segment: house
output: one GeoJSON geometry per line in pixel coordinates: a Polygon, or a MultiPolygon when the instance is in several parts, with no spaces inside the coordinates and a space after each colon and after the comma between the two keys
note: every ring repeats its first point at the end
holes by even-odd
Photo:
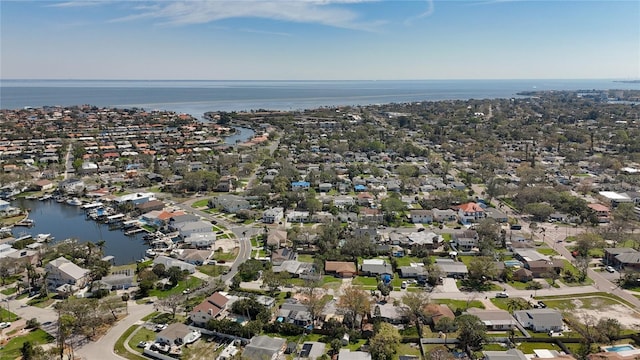
{"type": "Polygon", "coordinates": [[[184,239],[194,234],[201,234],[213,232],[212,231],[213,228],[210,222],[200,220],[198,221],[186,222],[174,224],[171,225],[171,228],[175,231],[179,232],[180,237],[184,239]]]}
{"type": "Polygon", "coordinates": [[[165,270],[175,266],[179,268],[183,271],[186,271],[191,274],[195,273],[196,266],[180,260],[175,259],[165,256],[157,256],[153,261],[153,265],[159,264],[163,264],[165,266],[165,270]]]}
{"type": "Polygon", "coordinates": [[[279,355],[283,353],[286,341],[285,339],[279,338],[273,338],[262,335],[260,336],[255,336],[251,339],[249,344],[245,348],[241,356],[242,359],[255,360],[273,360],[277,359],[279,355]]]}
{"type": "Polygon", "coordinates": [[[424,223],[428,224],[433,222],[433,211],[429,210],[410,210],[410,216],[412,223],[416,224],[417,223],[426,224],[424,223]]]}
{"type": "Polygon", "coordinates": [[[322,356],[325,352],[325,344],[320,342],[312,342],[308,341],[303,343],[300,351],[298,355],[301,358],[306,359],[315,360],[322,356]]]}
{"type": "Polygon", "coordinates": [[[216,239],[216,234],[210,231],[211,232],[197,233],[193,233],[189,235],[183,239],[183,243],[191,247],[200,248],[208,248],[212,247],[215,243],[216,239]]]}
{"type": "Polygon", "coordinates": [[[604,248],[604,260],[605,264],[612,266],[616,268],[628,267],[634,269],[640,270],[640,252],[634,249],[630,248],[604,248]]]}
{"type": "Polygon", "coordinates": [[[351,351],[350,349],[346,349],[342,348],[344,349],[340,349],[338,356],[338,360],[371,360],[372,358],[370,353],[361,351],[351,351]]]}
{"type": "Polygon", "coordinates": [[[477,316],[484,324],[489,331],[502,331],[512,329],[516,326],[516,321],[511,315],[508,311],[502,310],[489,310],[474,308],[469,308],[467,311],[469,314],[477,316]]]}
{"type": "Polygon", "coordinates": [[[286,246],[287,242],[287,236],[288,238],[287,232],[286,230],[274,229],[269,229],[269,230],[266,243],[270,246],[274,246],[277,248],[282,246],[286,246]]]}
{"type": "Polygon", "coordinates": [[[278,223],[283,219],[284,215],[284,209],[281,207],[273,207],[275,208],[268,209],[263,212],[262,221],[263,223],[270,224],[278,223]]]}
{"type": "Polygon", "coordinates": [[[376,228],[374,227],[370,227],[364,226],[366,227],[359,227],[355,229],[354,230],[354,235],[355,237],[361,239],[365,239],[374,242],[378,237],[378,232],[376,228]]]}
{"type": "Polygon", "coordinates": [[[478,204],[474,202],[470,202],[457,206],[458,214],[457,212],[458,220],[461,224],[466,224],[475,223],[486,216],[484,209],[478,204]]]}
{"type": "Polygon", "coordinates": [[[435,260],[435,265],[440,268],[441,271],[448,277],[452,277],[457,278],[466,277],[468,273],[468,270],[465,264],[461,262],[457,262],[452,259],[439,258],[435,260]]]}
{"type": "Polygon", "coordinates": [[[355,265],[353,262],[331,261],[325,261],[325,274],[332,275],[343,278],[351,278],[357,274],[357,270],[355,265]]]}
{"type": "Polygon", "coordinates": [[[154,200],[156,200],[155,193],[148,192],[146,193],[138,193],[126,194],[116,198],[113,200],[119,205],[127,204],[129,203],[135,206],[154,200]]]}
{"type": "Polygon", "coordinates": [[[385,322],[393,324],[400,324],[407,323],[408,319],[404,311],[403,307],[399,306],[394,306],[392,302],[386,302],[382,303],[373,303],[371,306],[371,313],[376,317],[380,319],[385,322]]]}
{"type": "Polygon", "coordinates": [[[64,285],[70,285],[78,289],[82,288],[87,284],[90,271],[87,269],[82,268],[63,257],[59,257],[45,265],[45,270],[48,275],[46,276],[48,287],[54,289],[64,285]]]}
{"type": "Polygon", "coordinates": [[[544,309],[534,309],[514,311],[513,315],[518,322],[524,327],[532,330],[536,332],[562,331],[563,327],[563,320],[560,312],[556,310],[546,308],[544,309]]]}
{"type": "Polygon", "coordinates": [[[53,189],[53,182],[49,180],[43,179],[44,180],[39,180],[33,183],[32,185],[32,189],[36,191],[47,191],[53,189]]]}
{"type": "Polygon", "coordinates": [[[247,200],[242,197],[236,195],[227,194],[223,195],[220,195],[213,198],[208,201],[208,207],[213,208],[219,208],[228,213],[236,213],[241,210],[245,210],[249,209],[251,205],[247,200]]]}
{"type": "Polygon", "coordinates": [[[443,223],[446,222],[455,221],[457,218],[457,214],[454,210],[448,209],[443,210],[437,209],[432,209],[433,215],[433,219],[434,221],[443,223]]]}
{"type": "Polygon", "coordinates": [[[465,230],[463,231],[453,232],[451,240],[452,243],[458,251],[468,252],[469,251],[478,250],[479,237],[478,233],[474,230],[465,230]]]}
{"type": "Polygon", "coordinates": [[[278,313],[277,317],[277,321],[286,323],[290,323],[299,326],[305,327],[312,324],[313,319],[309,310],[307,306],[301,303],[294,299],[287,299],[281,306],[278,313]]]}
{"type": "Polygon", "coordinates": [[[501,223],[507,223],[508,221],[508,216],[503,212],[495,208],[486,208],[485,211],[486,217],[494,219],[496,222],[501,223]]]}
{"type": "Polygon", "coordinates": [[[411,266],[404,266],[398,267],[400,277],[403,278],[417,278],[415,279],[425,278],[428,274],[426,270],[422,264],[411,264],[411,266]]]}
{"type": "Polygon", "coordinates": [[[61,192],[68,194],[79,194],[83,192],[81,191],[84,191],[86,187],[85,183],[81,180],[77,179],[67,179],[69,180],[64,180],[60,182],[58,186],[61,192]]]}
{"type": "Polygon", "coordinates": [[[201,335],[199,331],[193,330],[186,325],[182,323],[173,323],[169,325],[168,324],[167,328],[159,332],[156,336],[155,341],[160,344],[175,345],[189,344],[194,342],[198,340],[201,335]]]}
{"type": "Polygon", "coordinates": [[[627,194],[614,192],[612,191],[602,191],[598,193],[600,194],[599,195],[606,199],[611,205],[611,207],[615,208],[618,204],[623,203],[633,203],[634,199],[630,198],[627,194]]]}
{"type": "Polygon", "coordinates": [[[185,249],[177,249],[178,253],[177,259],[193,265],[200,266],[206,263],[206,262],[212,254],[211,250],[186,249],[185,249]]]}
{"type": "Polygon", "coordinates": [[[597,218],[599,223],[606,223],[610,222],[610,211],[609,207],[596,203],[591,203],[587,205],[595,214],[597,218]]]}
{"type": "Polygon", "coordinates": [[[483,351],[484,357],[485,360],[528,360],[529,358],[525,356],[523,352],[517,349],[510,349],[505,351],[483,351]]]}
{"type": "Polygon", "coordinates": [[[306,190],[310,188],[310,182],[304,181],[297,181],[291,183],[291,187],[293,191],[302,190],[306,190]]]}
{"type": "Polygon", "coordinates": [[[525,269],[530,270],[533,277],[548,277],[548,273],[549,274],[553,272],[559,273],[564,266],[564,262],[561,260],[548,261],[546,260],[537,260],[535,261],[529,261],[525,263],[525,269]]]}
{"type": "Polygon", "coordinates": [[[207,324],[209,320],[217,318],[225,309],[229,299],[223,294],[219,292],[216,292],[208,297],[202,302],[193,308],[194,309],[190,312],[189,319],[197,326],[203,327],[207,324]]]}
{"type": "Polygon", "coordinates": [[[391,264],[387,262],[383,259],[364,259],[361,267],[361,271],[364,275],[371,276],[385,275],[385,274],[389,275],[393,275],[393,270],[391,264]]]}
{"type": "Polygon", "coordinates": [[[407,245],[411,247],[412,250],[423,249],[436,249],[442,245],[445,239],[440,235],[433,233],[435,232],[419,231],[410,233],[407,237],[408,243],[407,245]]]}
{"type": "Polygon", "coordinates": [[[156,210],[159,211],[163,209],[165,205],[163,201],[155,199],[147,202],[136,205],[136,208],[142,213],[144,213],[156,210]]]}
{"type": "Polygon", "coordinates": [[[305,223],[310,221],[310,213],[307,211],[301,211],[294,210],[287,212],[286,217],[287,222],[294,223],[305,223]]]}
{"type": "Polygon", "coordinates": [[[318,186],[319,192],[328,192],[332,190],[333,186],[331,183],[320,183],[318,186]]]}
{"type": "Polygon", "coordinates": [[[528,269],[524,268],[520,268],[516,270],[515,270],[513,274],[513,278],[521,282],[527,282],[533,280],[534,276],[532,271],[528,269]]]}
{"type": "Polygon", "coordinates": [[[455,320],[455,315],[451,309],[445,304],[441,304],[429,303],[423,309],[423,310],[427,317],[427,321],[430,325],[434,325],[438,323],[442,318],[448,318],[452,320],[455,320]]]}
{"type": "Polygon", "coordinates": [[[279,265],[274,265],[272,269],[274,273],[287,272],[293,277],[298,277],[304,279],[319,280],[321,276],[316,271],[314,264],[310,263],[302,262],[295,260],[285,260],[279,265]]]}
{"type": "Polygon", "coordinates": [[[281,265],[284,261],[289,260],[294,260],[297,256],[296,252],[289,248],[279,248],[271,253],[271,261],[272,265],[276,266],[281,265]]]}
{"type": "Polygon", "coordinates": [[[128,289],[129,288],[136,285],[133,274],[120,273],[118,274],[113,274],[102,278],[101,281],[107,285],[108,285],[110,290],[128,289]]]}

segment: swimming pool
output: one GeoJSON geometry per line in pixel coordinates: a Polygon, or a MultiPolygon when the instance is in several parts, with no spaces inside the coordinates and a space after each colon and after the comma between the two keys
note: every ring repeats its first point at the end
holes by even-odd
{"type": "Polygon", "coordinates": [[[614,346],[606,347],[603,349],[607,352],[614,352],[631,351],[636,349],[633,346],[629,345],[618,345],[614,346]]]}

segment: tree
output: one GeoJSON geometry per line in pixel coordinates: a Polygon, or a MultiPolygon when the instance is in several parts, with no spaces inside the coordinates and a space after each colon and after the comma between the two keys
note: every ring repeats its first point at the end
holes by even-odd
{"type": "Polygon", "coordinates": [[[456,324],[454,320],[448,317],[441,317],[435,324],[434,329],[438,331],[443,333],[445,336],[444,345],[446,346],[447,344],[448,334],[456,329],[456,324]]]}
{"type": "Polygon", "coordinates": [[[601,318],[595,326],[595,327],[600,336],[599,342],[612,343],[620,337],[622,327],[620,323],[617,319],[609,318],[601,318]]]}
{"type": "Polygon", "coordinates": [[[424,320],[426,316],[424,309],[429,303],[430,299],[425,293],[415,292],[407,292],[402,298],[402,302],[404,306],[402,308],[402,314],[408,318],[410,322],[414,323],[418,332],[419,337],[422,333],[421,325],[424,320]]]}
{"type": "Polygon", "coordinates": [[[389,296],[391,291],[393,290],[393,286],[389,283],[385,283],[384,281],[380,281],[377,286],[377,288],[381,293],[385,300],[389,296]]]}
{"type": "Polygon", "coordinates": [[[477,289],[482,289],[485,285],[487,281],[493,278],[497,275],[497,269],[494,261],[491,257],[483,256],[478,256],[471,260],[468,267],[468,280],[467,282],[470,287],[477,289]]]}
{"type": "Polygon", "coordinates": [[[371,299],[365,291],[358,287],[350,286],[344,289],[344,294],[339,299],[336,306],[341,310],[346,317],[351,320],[351,329],[355,327],[357,316],[360,315],[365,316],[370,310],[371,299]]]}
{"type": "Polygon", "coordinates": [[[589,255],[589,251],[596,248],[600,248],[604,246],[604,240],[601,235],[591,232],[579,233],[581,234],[576,235],[575,243],[576,243],[575,250],[579,256],[585,257],[589,255]]]}
{"type": "Polygon", "coordinates": [[[555,211],[554,207],[546,203],[530,203],[524,206],[524,211],[533,216],[534,220],[542,222],[546,221],[551,214],[555,211]]]}
{"type": "Polygon", "coordinates": [[[480,250],[483,255],[489,255],[495,252],[494,251],[495,245],[500,243],[500,226],[494,219],[490,218],[486,218],[479,221],[475,228],[479,238],[478,244],[480,250]]]}
{"type": "Polygon", "coordinates": [[[163,299],[159,299],[156,303],[160,308],[166,309],[170,311],[172,316],[172,319],[175,318],[175,315],[182,306],[184,306],[184,297],[180,294],[172,294],[163,299]]]}
{"type": "Polygon", "coordinates": [[[279,287],[285,285],[286,281],[289,277],[289,273],[287,272],[274,273],[272,269],[268,269],[263,271],[262,276],[262,280],[263,286],[268,288],[268,292],[272,295],[277,291],[279,287]]]}
{"type": "Polygon", "coordinates": [[[484,324],[477,316],[466,314],[460,316],[455,319],[459,331],[458,338],[460,346],[469,353],[469,350],[477,350],[481,347],[486,338],[486,328],[484,324]]]}
{"type": "Polygon", "coordinates": [[[342,343],[341,339],[336,339],[338,338],[334,339],[330,342],[330,346],[333,353],[333,354],[337,354],[342,347],[342,343]]]}
{"type": "Polygon", "coordinates": [[[302,290],[303,298],[301,302],[306,305],[309,312],[312,318],[313,323],[319,317],[330,297],[324,297],[320,291],[315,290],[320,287],[318,283],[314,282],[308,284],[302,290]]]}
{"type": "MultiPolygon", "coordinates": [[[[446,346],[446,339],[445,341],[445,346],[439,345],[437,345],[433,347],[425,354],[426,360],[452,360],[455,358],[454,357],[446,346]]],[[[449,319],[447,318],[443,318],[443,320],[445,319],[449,319]]]]}
{"type": "Polygon", "coordinates": [[[160,263],[156,264],[155,264],[152,269],[153,273],[159,278],[163,278],[165,277],[167,272],[164,264],[160,263]]]}
{"type": "Polygon", "coordinates": [[[383,322],[378,324],[378,328],[374,336],[369,341],[370,346],[369,350],[373,360],[392,360],[400,344],[401,337],[397,328],[387,323],[383,322]]]}
{"type": "Polygon", "coordinates": [[[31,341],[25,341],[22,346],[20,352],[21,350],[22,359],[25,360],[32,360],[34,357],[35,353],[33,345],[31,341]]]}
{"type": "Polygon", "coordinates": [[[179,282],[185,278],[185,274],[180,268],[176,266],[171,266],[167,271],[167,275],[172,286],[176,286],[179,282]]]}
{"type": "Polygon", "coordinates": [[[578,271],[578,280],[579,282],[583,282],[585,281],[587,277],[587,273],[589,266],[589,265],[591,258],[588,256],[579,256],[575,258],[575,264],[576,268],[578,271]]]}

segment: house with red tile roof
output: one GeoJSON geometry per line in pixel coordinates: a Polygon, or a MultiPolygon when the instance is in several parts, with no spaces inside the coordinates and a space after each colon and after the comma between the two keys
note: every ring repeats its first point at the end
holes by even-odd
{"type": "Polygon", "coordinates": [[[610,220],[610,208],[601,204],[595,203],[591,203],[587,205],[596,215],[599,223],[608,223],[610,220]]]}
{"type": "Polygon", "coordinates": [[[456,207],[458,211],[458,219],[460,223],[464,224],[468,224],[477,222],[486,216],[484,209],[478,204],[474,202],[467,202],[469,203],[462,204],[456,207]]]}

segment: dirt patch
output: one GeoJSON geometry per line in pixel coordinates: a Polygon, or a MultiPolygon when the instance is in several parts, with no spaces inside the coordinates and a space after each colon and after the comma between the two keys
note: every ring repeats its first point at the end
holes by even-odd
{"type": "Polygon", "coordinates": [[[581,300],[576,299],[571,301],[575,308],[582,308],[584,304],[583,303],[581,300]]]}
{"type": "Polygon", "coordinates": [[[222,248],[224,253],[225,252],[230,252],[235,248],[239,246],[237,239],[236,239],[217,238],[215,242],[215,249],[222,248]]]}
{"type": "MultiPolygon", "coordinates": [[[[617,319],[623,327],[630,329],[640,330],[640,314],[626,306],[621,304],[610,305],[604,305],[596,309],[580,309],[576,303],[577,308],[571,311],[573,315],[579,318],[582,318],[586,316],[595,318],[597,320],[605,318],[610,318],[617,319]]],[[[580,300],[573,300],[574,304],[580,300]]]]}

